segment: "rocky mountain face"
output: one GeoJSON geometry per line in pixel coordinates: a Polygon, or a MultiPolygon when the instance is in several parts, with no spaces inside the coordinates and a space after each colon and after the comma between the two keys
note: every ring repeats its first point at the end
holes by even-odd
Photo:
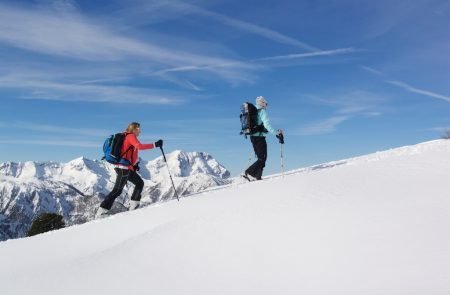
{"type": "MultiPolygon", "coordinates": [[[[43,213],[57,213],[63,215],[66,225],[80,224],[92,220],[100,203],[113,187],[116,176],[113,166],[107,162],[95,160],[91,160],[81,157],[66,163],[46,162],[0,163],[0,241],[13,238],[24,237],[31,225],[34,218],[43,213]]],[[[141,202],[145,205],[173,199],[175,195],[169,175],[169,169],[179,196],[184,196],[201,191],[207,188],[231,183],[230,173],[209,154],[201,152],[189,152],[175,151],[167,155],[167,165],[162,157],[149,161],[141,161],[139,172],[145,183],[141,202]]],[[[121,196],[117,198],[112,209],[114,213],[127,210],[133,186],[130,182],[125,188],[121,196]]]]}

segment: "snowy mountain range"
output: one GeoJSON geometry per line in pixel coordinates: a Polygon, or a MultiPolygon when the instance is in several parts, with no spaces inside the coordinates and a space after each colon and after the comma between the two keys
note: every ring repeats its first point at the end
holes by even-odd
{"type": "MultiPolygon", "coordinates": [[[[296,170],[280,175],[270,175],[257,182],[239,182],[212,188],[180,200],[153,204],[144,208],[28,238],[0,242],[0,289],[3,294],[77,295],[82,294],[159,294],[174,295],[185,294],[208,295],[250,294],[267,295],[292,294],[325,295],[390,295],[421,294],[444,295],[450,294],[450,196],[450,140],[439,140],[296,170]]],[[[183,175],[183,168],[176,173],[183,175]]]]}
{"type": "MultiPolygon", "coordinates": [[[[81,157],[65,163],[46,162],[42,163],[32,162],[17,163],[9,162],[0,164],[0,241],[25,236],[34,218],[42,213],[57,213],[62,215],[67,225],[79,224],[92,220],[95,213],[100,203],[113,187],[116,175],[113,166],[104,161],[92,160],[81,157]]],[[[140,173],[145,183],[141,201],[144,205],[172,199],[175,195],[168,172],[169,167],[179,196],[187,195],[214,186],[227,184],[231,182],[230,173],[209,154],[201,152],[189,152],[175,151],[167,155],[167,166],[162,156],[154,160],[140,162],[140,173]]],[[[112,210],[116,212],[127,210],[128,204],[133,187],[131,183],[125,187],[123,194],[116,200],[112,210]]]]}

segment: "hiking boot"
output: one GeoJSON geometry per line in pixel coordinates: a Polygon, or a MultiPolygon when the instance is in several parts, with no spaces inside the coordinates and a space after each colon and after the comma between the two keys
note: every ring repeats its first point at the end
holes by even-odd
{"type": "Polygon", "coordinates": [[[243,175],[241,176],[250,182],[257,180],[255,177],[247,173],[243,173],[245,174],[241,174],[243,175]]]}
{"type": "Polygon", "coordinates": [[[104,218],[108,216],[109,216],[109,210],[102,207],[99,207],[96,213],[95,218],[95,219],[99,219],[104,218]]]}
{"type": "Polygon", "coordinates": [[[131,200],[129,206],[129,211],[135,210],[135,209],[139,208],[140,202],[140,201],[131,200]]]}

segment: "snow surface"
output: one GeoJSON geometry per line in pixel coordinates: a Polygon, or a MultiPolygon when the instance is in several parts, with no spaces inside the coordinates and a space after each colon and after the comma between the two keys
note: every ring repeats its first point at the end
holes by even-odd
{"type": "Polygon", "coordinates": [[[273,176],[256,183],[238,183],[177,201],[167,202],[41,235],[0,243],[0,293],[5,294],[194,294],[269,294],[416,295],[450,295],[450,185],[450,141],[440,140],[289,172],[284,175],[273,176]]]}

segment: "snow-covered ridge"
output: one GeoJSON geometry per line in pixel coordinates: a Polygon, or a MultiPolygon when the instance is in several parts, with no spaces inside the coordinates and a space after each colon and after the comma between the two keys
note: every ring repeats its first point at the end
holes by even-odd
{"type": "Polygon", "coordinates": [[[436,141],[316,166],[287,173],[283,177],[270,176],[257,183],[235,183],[176,202],[168,202],[29,238],[12,240],[0,243],[0,265],[1,291],[6,294],[61,294],[61,290],[67,295],[90,294],[148,294],[149,290],[155,294],[196,294],[200,295],[257,294],[265,295],[292,294],[323,295],[327,294],[368,295],[428,294],[439,295],[450,294],[450,237],[448,233],[450,202],[450,156],[450,141],[436,141]],[[120,279],[110,279],[119,273],[120,279]]]}
{"type": "MultiPolygon", "coordinates": [[[[333,168],[340,166],[351,165],[360,165],[363,163],[379,162],[379,161],[383,162],[383,160],[390,161],[391,159],[396,160],[403,158],[430,152],[435,153],[443,153],[450,152],[450,140],[434,140],[432,141],[424,142],[418,144],[394,148],[365,155],[334,161],[297,169],[285,172],[284,175],[295,174],[300,172],[304,172],[318,170],[333,168]]],[[[276,174],[269,177],[277,177],[282,174],[276,174]]]]}
{"type": "MultiPolygon", "coordinates": [[[[91,220],[100,202],[111,189],[114,184],[116,174],[113,166],[103,161],[93,160],[81,157],[67,163],[47,162],[0,163],[0,241],[5,239],[24,236],[35,216],[45,212],[55,212],[61,214],[69,225],[81,223],[91,220]]],[[[174,193],[166,165],[170,168],[179,196],[200,191],[212,186],[227,184],[231,182],[229,171],[208,154],[203,152],[183,152],[178,150],[167,154],[167,165],[162,156],[150,161],[140,161],[140,173],[144,180],[145,184],[142,201],[146,204],[167,200],[174,198],[174,193]]],[[[134,189],[130,183],[116,202],[112,210],[121,211],[126,210],[128,199],[128,191],[134,189]]]]}

